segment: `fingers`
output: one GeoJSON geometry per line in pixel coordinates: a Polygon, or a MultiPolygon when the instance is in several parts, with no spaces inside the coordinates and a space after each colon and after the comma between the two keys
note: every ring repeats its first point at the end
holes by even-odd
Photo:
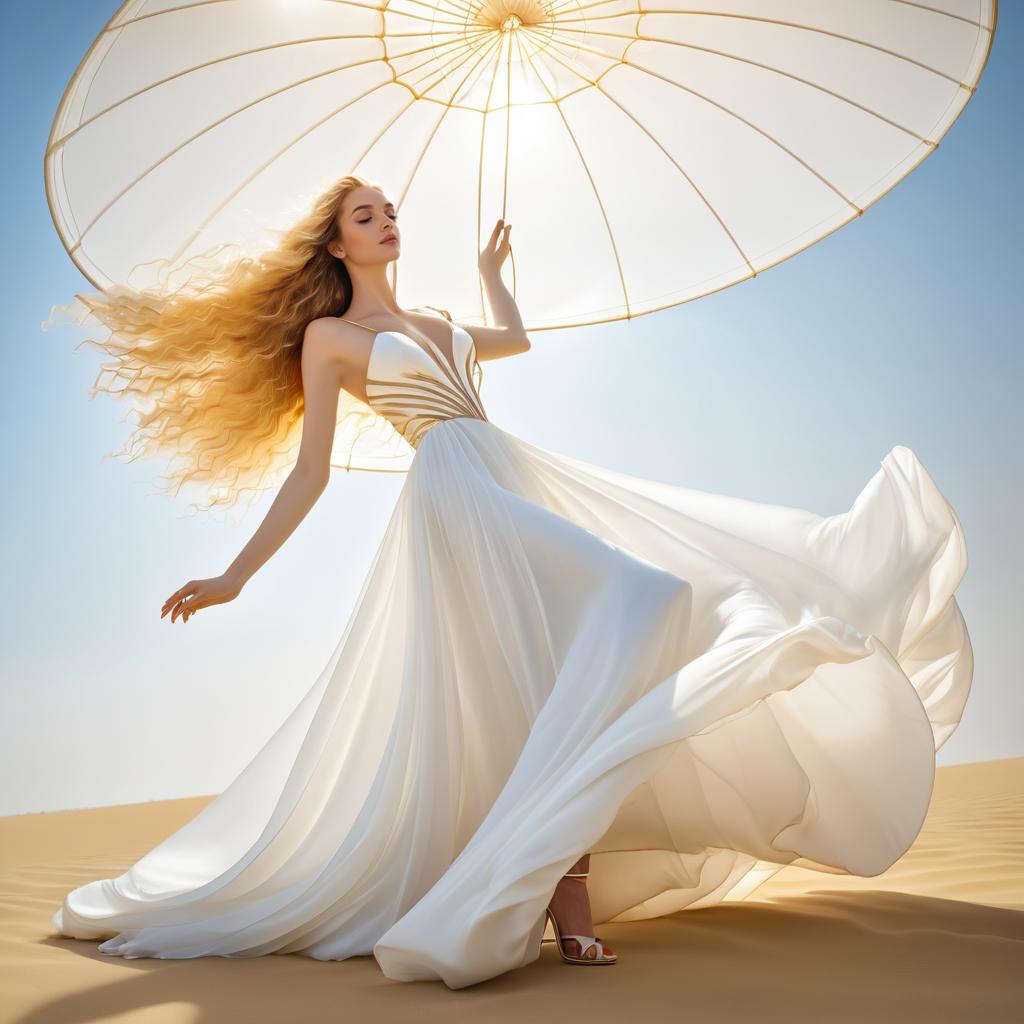
{"type": "Polygon", "coordinates": [[[173,594],[164,602],[161,612],[161,618],[163,618],[169,609],[180,602],[185,598],[194,593],[197,585],[195,580],[191,580],[173,594]]]}
{"type": "Polygon", "coordinates": [[[492,242],[496,240],[498,235],[503,229],[507,232],[511,227],[511,222],[506,223],[503,218],[498,218],[494,228],[492,231],[491,240],[492,242]]]}
{"type": "Polygon", "coordinates": [[[187,622],[189,617],[208,603],[199,595],[200,585],[198,581],[190,581],[169,597],[162,606],[161,619],[170,611],[170,621],[173,622],[180,616],[183,622],[187,622]]]}
{"type": "Polygon", "coordinates": [[[511,229],[511,223],[506,223],[503,218],[499,218],[496,223],[489,240],[488,247],[492,252],[499,245],[503,246],[507,241],[509,233],[511,229]],[[504,237],[499,241],[498,236],[504,230],[504,237]]]}
{"type": "Polygon", "coordinates": [[[184,623],[200,609],[207,606],[207,603],[194,596],[179,605],[172,614],[171,620],[174,621],[175,616],[179,615],[184,623]]]}

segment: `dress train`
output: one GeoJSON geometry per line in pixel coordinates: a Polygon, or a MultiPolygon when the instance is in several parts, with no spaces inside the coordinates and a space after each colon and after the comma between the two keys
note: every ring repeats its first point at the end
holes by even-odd
{"type": "MultiPolygon", "coordinates": [[[[970,640],[954,594],[968,563],[958,516],[910,448],[894,446],[847,512],[831,516],[694,490],[620,473],[532,445],[466,408],[423,429],[422,406],[416,455],[347,626],[322,673],[280,727],[221,795],[119,877],[88,883],[68,895],[53,924],[66,935],[104,940],[100,951],[127,957],[253,956],[293,952],[327,960],[372,954],[392,980],[436,979],[459,989],[537,960],[550,897],[560,876],[589,850],[593,923],[642,919],[749,895],[785,863],[860,876],[881,873],[904,853],[919,831],[930,800],[937,750],[960,720],[974,670],[970,640]]],[[[380,388],[427,375],[437,357],[395,332],[381,332],[372,355],[380,388]]],[[[470,367],[469,334],[453,330],[455,365],[470,367]]]]}

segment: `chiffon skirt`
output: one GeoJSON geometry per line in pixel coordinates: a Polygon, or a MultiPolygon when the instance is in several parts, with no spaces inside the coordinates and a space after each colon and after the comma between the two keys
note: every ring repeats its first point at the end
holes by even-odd
{"type": "Polygon", "coordinates": [[[85,884],[68,895],[52,922],[66,936],[102,939],[101,952],[128,957],[254,956],[293,952],[325,960],[373,954],[385,975],[396,980],[439,979],[456,990],[537,960],[549,901],[560,876],[584,853],[591,852],[589,888],[595,924],[643,919],[747,896],[784,864],[866,876],[882,872],[905,852],[920,829],[931,796],[936,750],[957,727],[971,682],[974,659],[955,592],[968,564],[960,521],[912,450],[893,447],[846,513],[828,516],[641,479],[530,445],[485,420],[458,418],[435,424],[422,440],[349,621],[324,670],[276,732],[222,794],[119,877],[85,884]]]}

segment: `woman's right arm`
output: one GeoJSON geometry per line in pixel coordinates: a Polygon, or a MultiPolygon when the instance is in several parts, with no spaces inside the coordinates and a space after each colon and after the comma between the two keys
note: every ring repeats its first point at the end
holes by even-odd
{"type": "Polygon", "coordinates": [[[280,489],[258,529],[222,576],[204,580],[192,580],[169,597],[162,607],[161,619],[170,611],[172,623],[180,614],[183,622],[201,608],[230,601],[236,597],[249,579],[284,543],[306,516],[327,486],[330,473],[330,458],[335,430],[343,365],[339,356],[338,335],[329,323],[314,321],[306,327],[301,355],[304,402],[302,437],[296,463],[280,489]]]}

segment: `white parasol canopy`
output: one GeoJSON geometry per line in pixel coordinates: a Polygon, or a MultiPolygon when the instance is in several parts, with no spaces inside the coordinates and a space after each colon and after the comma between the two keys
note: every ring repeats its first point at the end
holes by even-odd
{"type": "Polygon", "coordinates": [[[161,260],[172,264],[228,242],[256,252],[300,213],[323,187],[349,172],[381,185],[400,209],[404,246],[395,287],[404,306],[437,304],[467,323],[488,321],[475,261],[498,215],[515,224],[515,248],[504,270],[530,331],[633,317],[688,301],[750,277],[797,253],[866,210],[934,150],[975,91],[990,50],[996,18],[995,0],[662,0],[128,0],[102,31],[70,81],[57,113],[44,160],[47,193],[58,232],[74,262],[95,286],[154,284],[161,260]]]}

